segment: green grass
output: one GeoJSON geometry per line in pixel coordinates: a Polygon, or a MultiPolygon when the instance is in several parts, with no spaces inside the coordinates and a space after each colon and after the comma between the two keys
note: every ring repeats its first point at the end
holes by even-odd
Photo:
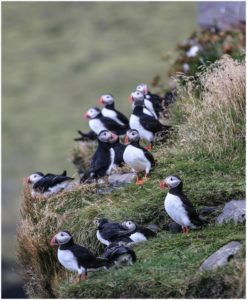
{"type": "MultiPolygon", "coordinates": [[[[198,297],[198,292],[193,284],[188,287],[194,277],[205,277],[198,270],[202,262],[210,255],[220,247],[232,240],[243,242],[245,238],[245,227],[230,224],[222,226],[215,227],[209,227],[201,231],[190,232],[188,236],[160,233],[158,237],[147,242],[134,247],[139,261],[132,267],[92,274],[89,274],[90,280],[78,284],[74,284],[65,280],[59,287],[58,297],[67,298],[168,298],[194,297],[198,297]]],[[[214,297],[219,295],[214,294],[214,290],[208,289],[213,287],[212,281],[208,286],[207,298],[214,297]]],[[[222,298],[226,297],[230,288],[229,286],[220,296],[222,298]]],[[[219,271],[211,272],[212,276],[219,271]]],[[[230,267],[234,268],[236,267],[233,263],[230,267]]],[[[224,267],[221,272],[225,271],[224,267]]],[[[240,261],[244,261],[241,257],[240,261]]]]}
{"type": "MultiPolygon", "coordinates": [[[[89,125],[82,118],[82,113],[92,105],[96,105],[96,101],[101,93],[112,92],[116,97],[116,106],[129,116],[130,108],[127,98],[137,83],[144,82],[149,83],[155,74],[162,74],[164,82],[167,82],[168,64],[161,62],[160,56],[173,49],[196,28],[196,3],[129,3],[115,3],[111,2],[99,3],[67,2],[51,3],[27,2],[13,3],[7,2],[2,5],[2,84],[3,89],[2,108],[2,143],[3,157],[2,161],[3,187],[3,240],[6,235],[14,240],[16,224],[19,218],[20,198],[23,177],[35,171],[58,173],[66,169],[71,176],[76,171],[67,158],[73,146],[73,138],[77,136],[76,129],[87,130],[89,125]]],[[[14,247],[6,245],[8,237],[4,243],[3,255],[14,257],[14,247]]]]}

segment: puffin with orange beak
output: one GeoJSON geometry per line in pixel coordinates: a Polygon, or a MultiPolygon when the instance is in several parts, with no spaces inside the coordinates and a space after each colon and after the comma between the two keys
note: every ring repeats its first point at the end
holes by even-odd
{"type": "Polygon", "coordinates": [[[68,187],[70,183],[70,182],[75,179],[67,176],[67,172],[63,170],[63,173],[59,174],[54,174],[50,173],[46,174],[46,175],[41,172],[35,172],[33,173],[25,179],[25,184],[28,184],[31,188],[31,192],[32,196],[36,196],[41,195],[45,197],[55,194],[64,190],[68,187]]]}
{"type": "Polygon", "coordinates": [[[114,120],[108,117],[103,116],[101,110],[97,107],[93,107],[95,108],[90,108],[84,115],[85,119],[89,120],[89,126],[92,131],[97,135],[103,130],[108,130],[113,132],[117,134],[118,135],[124,135],[128,129],[128,125],[121,125],[114,120]]]}
{"type": "Polygon", "coordinates": [[[103,130],[98,134],[97,138],[98,142],[98,146],[91,160],[91,162],[89,170],[81,179],[81,183],[84,182],[89,179],[97,179],[106,175],[110,175],[115,163],[115,157],[116,157],[114,149],[114,144],[119,143],[119,137],[114,133],[107,130],[103,130]]]}
{"type": "Polygon", "coordinates": [[[70,271],[78,273],[78,283],[82,279],[87,279],[87,271],[92,271],[101,267],[105,268],[109,268],[109,263],[108,259],[104,258],[97,257],[91,253],[88,249],[84,247],[74,243],[73,238],[69,231],[62,231],[58,233],[51,239],[50,244],[52,246],[58,246],[57,256],[59,261],[63,267],[70,271]]]}
{"type": "Polygon", "coordinates": [[[198,226],[206,225],[207,221],[200,218],[193,206],[186,196],[183,192],[183,184],[182,179],[178,176],[174,175],[170,175],[160,182],[160,188],[169,188],[169,192],[168,192],[164,201],[164,206],[165,210],[172,220],[178,224],[182,226],[182,231],[185,235],[189,232],[189,228],[194,228],[198,226]]]}
{"type": "Polygon", "coordinates": [[[139,185],[143,184],[152,168],[155,166],[155,161],[153,155],[148,151],[144,148],[141,147],[139,143],[140,139],[140,136],[138,131],[134,129],[130,129],[127,133],[125,139],[125,144],[128,144],[123,154],[123,158],[125,163],[131,167],[136,174],[136,184],[139,185]],[[143,171],[144,171],[145,175],[143,179],[141,179],[140,180],[139,173],[143,171]]]}
{"type": "Polygon", "coordinates": [[[108,117],[122,126],[129,126],[129,121],[127,117],[122,113],[119,111],[115,109],[114,99],[113,95],[109,94],[104,94],[98,99],[98,103],[104,105],[104,107],[101,112],[104,117],[108,117]]]}

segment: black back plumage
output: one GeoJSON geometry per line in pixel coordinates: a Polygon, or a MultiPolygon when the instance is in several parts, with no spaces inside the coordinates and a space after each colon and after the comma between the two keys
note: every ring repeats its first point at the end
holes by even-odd
{"type": "Polygon", "coordinates": [[[98,146],[91,160],[89,171],[81,178],[81,182],[83,182],[89,178],[94,179],[96,179],[105,176],[108,169],[111,163],[111,155],[110,150],[113,146],[113,144],[105,142],[100,142],[102,141],[98,140],[98,146]]]}
{"type": "Polygon", "coordinates": [[[125,241],[126,242],[132,242],[132,241],[129,237],[133,231],[134,230],[129,230],[124,227],[120,224],[116,222],[111,222],[107,221],[102,224],[101,223],[98,227],[99,232],[103,239],[104,239],[111,242],[125,241]]]}
{"type": "Polygon", "coordinates": [[[124,114],[119,111],[115,109],[115,107],[114,103],[110,103],[112,104],[106,104],[105,107],[106,108],[110,110],[113,110],[115,113],[116,111],[117,117],[119,120],[120,121],[128,127],[129,125],[129,120],[124,114]]]}
{"type": "Polygon", "coordinates": [[[103,256],[105,258],[109,260],[109,262],[113,262],[115,260],[120,256],[126,254],[130,254],[134,263],[136,260],[136,255],[133,249],[132,249],[128,247],[123,245],[119,245],[116,243],[112,243],[106,248],[104,253],[103,256]]]}
{"type": "Polygon", "coordinates": [[[48,191],[48,189],[62,183],[62,182],[74,180],[75,179],[68,176],[67,177],[67,173],[65,170],[61,175],[57,175],[50,173],[47,174],[37,182],[33,185],[33,187],[34,191],[43,193],[44,192],[48,191]]]}
{"type": "Polygon", "coordinates": [[[151,132],[156,133],[162,131],[169,131],[171,127],[172,126],[161,124],[158,120],[151,116],[147,115],[143,113],[143,106],[138,104],[139,105],[136,105],[132,113],[139,117],[139,121],[142,127],[147,130],[151,132]]]}
{"type": "Polygon", "coordinates": [[[121,142],[120,144],[119,138],[116,143],[113,144],[113,148],[115,152],[115,158],[114,163],[119,166],[120,166],[124,163],[123,156],[124,150],[125,152],[126,145],[122,144],[121,142]]]}
{"type": "MultiPolygon", "coordinates": [[[[187,197],[183,192],[183,182],[181,181],[179,185],[176,187],[170,189],[169,192],[169,193],[179,197],[180,198],[187,213],[190,220],[194,225],[199,226],[205,225],[207,222],[207,221],[200,218],[192,204],[187,197]]],[[[177,175],[176,177],[181,180],[177,175]]]]}
{"type": "Polygon", "coordinates": [[[61,250],[68,250],[72,252],[76,259],[79,267],[83,267],[86,269],[93,268],[97,268],[108,265],[108,259],[104,258],[97,257],[91,253],[88,249],[80,245],[74,243],[73,238],[71,238],[69,242],[65,244],[60,245],[59,248],[61,250]]]}

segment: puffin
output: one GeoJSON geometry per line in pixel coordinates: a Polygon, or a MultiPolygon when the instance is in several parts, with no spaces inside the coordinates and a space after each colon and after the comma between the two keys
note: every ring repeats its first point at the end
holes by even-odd
{"type": "Polygon", "coordinates": [[[78,273],[78,282],[82,279],[87,279],[87,272],[91,270],[92,271],[99,268],[109,268],[109,262],[107,258],[97,257],[93,254],[86,248],[80,245],[74,243],[73,238],[69,231],[64,230],[59,232],[55,235],[53,237],[50,242],[50,246],[58,246],[57,257],[61,265],[65,268],[71,271],[78,273]]]}
{"type": "Polygon", "coordinates": [[[133,249],[124,245],[120,245],[117,243],[112,243],[108,246],[107,246],[102,256],[104,258],[108,259],[111,264],[111,266],[120,267],[125,266],[129,266],[133,265],[134,262],[136,262],[136,255],[133,249]]]}
{"type": "Polygon", "coordinates": [[[156,232],[146,227],[143,227],[138,225],[134,222],[130,220],[128,220],[123,222],[122,221],[122,226],[125,227],[130,230],[134,230],[134,231],[130,236],[134,243],[137,243],[145,241],[149,238],[151,237],[155,237],[156,236],[156,232]]]}
{"type": "Polygon", "coordinates": [[[107,117],[113,120],[122,126],[127,126],[129,125],[129,121],[128,119],[124,114],[119,111],[115,109],[114,100],[114,98],[112,94],[104,94],[98,99],[98,103],[104,105],[104,107],[101,112],[104,117],[107,117]]]}
{"type": "Polygon", "coordinates": [[[135,229],[130,229],[130,230],[120,224],[116,222],[112,222],[105,218],[104,218],[97,221],[97,230],[96,235],[98,240],[103,244],[107,246],[108,246],[112,243],[122,243],[126,244],[134,242],[129,237],[134,230],[135,229]]]}
{"type": "Polygon", "coordinates": [[[114,167],[115,157],[115,152],[113,148],[113,144],[115,144],[119,139],[119,137],[115,134],[107,130],[102,130],[98,135],[97,140],[98,138],[98,146],[91,160],[89,171],[84,174],[81,178],[80,183],[84,182],[89,179],[97,179],[106,175],[110,175],[113,167],[114,167]]]}
{"type": "Polygon", "coordinates": [[[153,116],[157,119],[159,118],[159,113],[162,112],[163,108],[162,107],[162,103],[163,99],[159,96],[150,92],[147,85],[143,83],[136,86],[136,91],[142,92],[144,95],[145,96],[144,101],[145,105],[148,109],[148,110],[152,112],[153,116]]]}
{"type": "Polygon", "coordinates": [[[75,178],[69,177],[67,176],[67,172],[65,171],[59,175],[49,173],[45,175],[41,172],[35,172],[31,174],[31,175],[27,177],[27,183],[32,186],[31,187],[31,194],[32,196],[36,196],[41,194],[46,197],[51,196],[49,195],[55,194],[67,188],[69,184],[75,178]]]}
{"type": "Polygon", "coordinates": [[[145,106],[144,99],[145,97],[143,93],[139,91],[136,91],[132,92],[129,96],[129,102],[132,103],[132,110],[134,109],[135,105],[135,101],[141,101],[143,106],[143,113],[150,116],[155,118],[156,119],[158,118],[145,106]]]}
{"type": "Polygon", "coordinates": [[[164,206],[165,210],[172,220],[174,221],[182,227],[182,231],[185,235],[189,232],[189,228],[193,228],[207,224],[207,221],[200,218],[193,206],[186,196],[183,192],[183,184],[182,179],[178,176],[174,175],[170,175],[160,182],[160,188],[169,188],[169,192],[168,192],[164,201],[164,206]]]}
{"type": "Polygon", "coordinates": [[[144,148],[141,147],[139,143],[140,139],[140,137],[139,132],[135,129],[130,129],[127,133],[125,138],[125,142],[127,145],[123,154],[123,158],[125,163],[131,167],[137,175],[136,178],[136,185],[142,185],[147,178],[147,177],[150,171],[155,165],[155,161],[153,156],[149,151],[144,148]],[[138,173],[144,171],[145,171],[145,177],[142,179],[140,179],[138,173]]]}
{"type": "Polygon", "coordinates": [[[161,124],[158,120],[153,117],[150,116],[143,113],[143,103],[140,101],[135,101],[134,106],[134,108],[132,114],[131,114],[129,123],[131,129],[137,129],[139,133],[141,138],[149,142],[150,144],[145,148],[150,151],[153,147],[153,141],[156,133],[162,131],[166,133],[170,132],[171,126],[161,124]]]}
{"type": "Polygon", "coordinates": [[[101,112],[101,110],[97,107],[93,107],[88,110],[84,115],[84,119],[89,119],[89,126],[92,131],[96,134],[98,135],[102,130],[108,130],[113,132],[117,134],[118,135],[124,135],[130,126],[126,125],[121,125],[112,119],[108,117],[104,117],[101,112]]]}

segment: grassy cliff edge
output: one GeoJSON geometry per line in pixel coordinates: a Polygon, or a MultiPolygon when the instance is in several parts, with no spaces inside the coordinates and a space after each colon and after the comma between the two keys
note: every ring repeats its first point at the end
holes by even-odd
{"type": "Polygon", "coordinates": [[[201,90],[197,91],[198,82],[188,81],[187,86],[180,89],[178,100],[170,109],[171,115],[170,122],[178,128],[178,133],[166,144],[156,145],[154,155],[157,160],[157,165],[148,181],[141,188],[131,184],[104,196],[96,194],[97,184],[81,186],[70,192],[66,192],[47,199],[32,198],[28,190],[24,190],[24,196],[22,206],[22,219],[18,229],[18,258],[24,269],[24,277],[26,281],[26,289],[30,297],[39,298],[174,298],[243,298],[245,293],[244,262],[245,226],[231,223],[223,225],[216,225],[212,217],[209,225],[206,229],[192,231],[187,237],[173,234],[160,230],[157,238],[134,247],[138,260],[134,266],[89,274],[89,280],[78,284],[74,283],[75,275],[64,270],[57,261],[56,252],[49,245],[50,237],[61,229],[69,229],[77,243],[82,244],[99,255],[103,249],[96,238],[94,220],[102,216],[119,221],[130,218],[141,224],[155,223],[161,228],[170,221],[163,209],[164,192],[159,189],[159,180],[170,174],[176,174],[182,177],[186,194],[198,209],[205,206],[220,205],[234,198],[245,197],[245,64],[234,61],[228,57],[224,57],[198,76],[201,90]],[[243,245],[242,251],[224,267],[211,272],[199,272],[198,268],[205,259],[220,247],[232,240],[240,241],[243,245]]]}

